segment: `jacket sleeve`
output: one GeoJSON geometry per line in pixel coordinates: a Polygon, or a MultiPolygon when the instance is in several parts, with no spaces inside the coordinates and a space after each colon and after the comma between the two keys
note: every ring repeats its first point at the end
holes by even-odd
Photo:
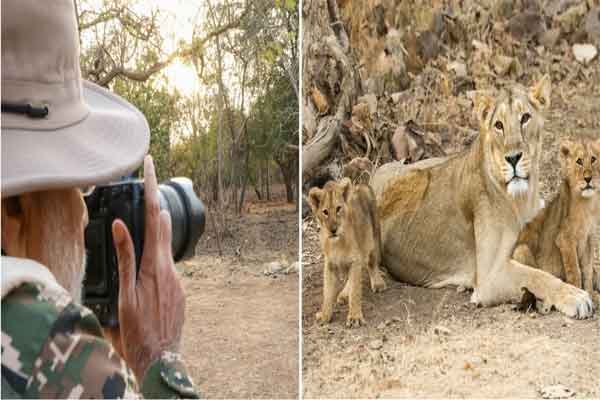
{"type": "MultiPolygon", "coordinates": [[[[169,370],[169,364],[158,360],[153,363],[146,374],[141,390],[132,372],[107,340],[103,336],[99,322],[90,310],[73,302],[67,297],[58,298],[46,295],[43,288],[27,284],[18,289],[7,298],[2,300],[2,364],[3,374],[10,366],[15,373],[10,386],[24,398],[139,398],[144,394],[150,397],[188,397],[193,391],[193,386],[182,391],[176,386],[171,386],[161,373],[169,370]],[[5,359],[5,350],[12,351],[13,357],[5,359]]],[[[186,372],[180,364],[178,371],[186,372]]]]}
{"type": "Polygon", "coordinates": [[[180,354],[174,352],[164,351],[158,359],[152,363],[146,372],[141,386],[141,390],[144,396],[148,398],[199,398],[199,394],[196,391],[180,354]]]}

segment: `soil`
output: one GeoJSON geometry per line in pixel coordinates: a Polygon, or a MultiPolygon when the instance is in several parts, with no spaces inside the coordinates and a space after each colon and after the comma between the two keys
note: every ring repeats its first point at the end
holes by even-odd
{"type": "MultiPolygon", "coordinates": [[[[344,326],[348,306],[338,307],[331,324],[322,327],[314,322],[322,297],[322,258],[319,247],[316,224],[310,216],[303,223],[303,392],[304,398],[327,397],[363,398],[369,397],[540,397],[542,389],[560,384],[575,392],[576,397],[599,398],[600,394],[598,371],[600,364],[600,349],[597,344],[600,331],[599,311],[593,318],[581,321],[570,319],[557,312],[546,315],[517,312],[511,304],[488,308],[475,308],[469,303],[470,293],[449,289],[427,289],[405,285],[387,278],[389,290],[373,295],[365,282],[363,305],[367,326],[351,330],[344,326]]],[[[554,82],[551,108],[547,114],[542,165],[542,192],[547,202],[556,191],[559,173],[557,155],[559,139],[578,130],[594,128],[600,138],[600,98],[597,85],[600,71],[597,61],[589,67],[574,66],[573,79],[554,82]]],[[[600,265],[600,253],[596,258],[596,265],[600,265]]]]}
{"type": "Polygon", "coordinates": [[[296,398],[298,392],[299,280],[297,271],[284,271],[268,276],[263,273],[268,263],[276,262],[289,267],[298,257],[298,215],[295,206],[282,201],[262,202],[255,201],[244,207],[247,211],[243,216],[227,215],[223,218],[225,229],[221,245],[224,254],[219,255],[214,228],[207,218],[207,230],[197,246],[197,257],[179,264],[187,299],[183,349],[184,357],[193,379],[204,398],[296,398]]]}

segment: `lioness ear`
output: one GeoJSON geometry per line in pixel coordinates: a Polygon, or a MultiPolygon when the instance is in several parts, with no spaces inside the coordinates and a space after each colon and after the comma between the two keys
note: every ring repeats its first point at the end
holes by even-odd
{"type": "Polygon", "coordinates": [[[545,74],[541,79],[530,88],[529,93],[529,98],[533,105],[538,109],[544,109],[550,107],[551,85],[551,80],[548,74],[545,74]]]}
{"type": "Polygon", "coordinates": [[[318,210],[320,202],[321,202],[323,191],[317,187],[313,187],[309,192],[308,199],[308,201],[313,213],[316,214],[318,210]]]}
{"type": "Polygon", "coordinates": [[[483,124],[487,119],[492,109],[493,104],[493,100],[491,96],[484,92],[476,92],[473,100],[475,113],[480,123],[483,124]]]}
{"type": "Polygon", "coordinates": [[[349,196],[350,191],[352,184],[350,179],[346,177],[339,181],[338,185],[341,187],[344,200],[345,201],[347,201],[349,196]]]}

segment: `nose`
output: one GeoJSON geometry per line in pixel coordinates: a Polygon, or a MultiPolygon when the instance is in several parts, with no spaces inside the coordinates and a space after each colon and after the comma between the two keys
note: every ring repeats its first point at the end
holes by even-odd
{"type": "Polygon", "coordinates": [[[337,225],[332,225],[330,229],[331,233],[334,235],[336,234],[337,230],[337,225]]]}
{"type": "Polygon", "coordinates": [[[587,181],[585,182],[589,184],[591,182],[592,178],[591,176],[589,177],[584,177],[584,180],[587,181]]]}
{"type": "Polygon", "coordinates": [[[518,163],[522,156],[522,152],[520,152],[511,156],[506,156],[505,159],[513,168],[516,168],[517,163],[518,163]]]}

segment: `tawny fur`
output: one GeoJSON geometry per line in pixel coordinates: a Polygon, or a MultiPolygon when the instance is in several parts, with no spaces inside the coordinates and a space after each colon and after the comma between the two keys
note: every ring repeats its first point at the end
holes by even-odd
{"type": "Polygon", "coordinates": [[[384,165],[373,176],[371,183],[377,197],[382,235],[382,262],[396,279],[416,285],[435,288],[458,285],[474,289],[472,301],[487,306],[520,299],[522,288],[526,288],[538,298],[570,316],[584,318],[592,315],[593,307],[590,296],[584,291],[566,283],[548,273],[517,262],[511,259],[520,231],[539,212],[539,167],[542,143],[543,121],[542,113],[550,104],[550,79],[546,76],[531,88],[516,85],[492,96],[480,93],[475,99],[475,107],[480,125],[480,134],[469,149],[459,154],[444,158],[430,159],[407,166],[397,162],[384,165]]]}
{"type": "Polygon", "coordinates": [[[589,137],[580,137],[573,139],[566,139],[561,143],[560,150],[561,176],[562,180],[559,193],[539,215],[524,228],[520,235],[513,257],[517,261],[540,268],[579,288],[583,288],[592,296],[594,287],[599,291],[598,282],[594,282],[594,258],[599,242],[593,237],[600,218],[598,212],[600,181],[600,140],[589,137]]]}
{"type": "Polygon", "coordinates": [[[349,179],[345,178],[338,183],[331,181],[326,184],[323,189],[314,188],[309,191],[309,201],[314,215],[320,226],[320,239],[324,260],[323,304],[316,317],[319,322],[326,323],[331,322],[336,298],[339,303],[349,302],[347,322],[348,327],[359,326],[365,322],[362,311],[362,279],[363,269],[367,270],[370,279],[371,289],[375,292],[386,289],[378,267],[381,259],[381,244],[380,228],[377,217],[375,198],[371,188],[365,185],[353,185],[349,179]],[[346,284],[340,293],[338,283],[346,277],[346,284]]]}

